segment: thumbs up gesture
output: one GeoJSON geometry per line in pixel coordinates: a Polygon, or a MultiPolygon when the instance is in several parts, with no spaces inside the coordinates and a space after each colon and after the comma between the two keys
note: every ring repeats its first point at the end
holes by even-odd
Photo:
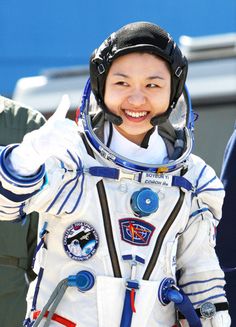
{"type": "Polygon", "coordinates": [[[45,124],[39,129],[26,134],[21,144],[17,147],[13,149],[9,159],[13,169],[18,175],[27,176],[35,174],[42,164],[50,157],[54,157],[64,162],[67,167],[71,169],[76,169],[76,164],[72,159],[68,152],[69,151],[75,159],[80,140],[76,123],[71,120],[66,118],[66,115],[70,107],[70,101],[68,96],[64,95],[59,105],[54,113],[45,124]]]}
{"type": "Polygon", "coordinates": [[[61,120],[65,119],[68,111],[69,111],[70,107],[70,100],[68,95],[66,93],[62,98],[57,108],[52,116],[50,117],[49,121],[61,120]]]}

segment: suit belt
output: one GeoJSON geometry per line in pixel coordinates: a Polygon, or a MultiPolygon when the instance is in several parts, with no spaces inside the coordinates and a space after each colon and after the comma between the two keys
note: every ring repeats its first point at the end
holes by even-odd
{"type": "Polygon", "coordinates": [[[3,256],[5,257],[0,257],[0,266],[7,266],[16,267],[20,268],[27,269],[27,259],[23,258],[20,258],[8,256],[3,256]]]}

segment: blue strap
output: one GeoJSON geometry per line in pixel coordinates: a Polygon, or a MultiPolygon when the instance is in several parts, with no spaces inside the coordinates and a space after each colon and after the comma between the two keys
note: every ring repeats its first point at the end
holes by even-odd
{"type": "Polygon", "coordinates": [[[137,255],[135,255],[135,258],[134,258],[136,262],[143,264],[145,263],[145,259],[144,259],[141,257],[137,255]]]}
{"type": "Polygon", "coordinates": [[[193,190],[193,187],[191,183],[185,178],[181,176],[173,176],[172,181],[172,186],[175,186],[183,188],[189,191],[193,190]]]}
{"type": "Polygon", "coordinates": [[[37,245],[34,252],[32,260],[31,268],[33,269],[35,265],[36,256],[38,252],[44,244],[44,240],[42,238],[39,243],[37,245]]]}
{"type": "Polygon", "coordinates": [[[93,176],[108,178],[114,179],[118,180],[119,178],[119,169],[115,168],[108,167],[94,166],[89,168],[89,173],[93,176]]]}
{"type": "Polygon", "coordinates": [[[39,233],[40,241],[37,245],[34,251],[33,257],[32,259],[31,268],[33,269],[35,264],[36,256],[38,252],[41,248],[41,247],[45,245],[44,237],[46,233],[48,233],[47,229],[46,229],[48,224],[49,223],[45,221],[43,226],[40,232],[39,233]]]}
{"type": "Polygon", "coordinates": [[[202,327],[202,325],[201,321],[196,312],[194,309],[193,305],[187,295],[181,290],[180,289],[180,293],[181,293],[183,297],[183,301],[180,303],[176,303],[176,306],[180,312],[184,315],[188,322],[190,327],[202,327]]]}
{"type": "MultiPolygon", "coordinates": [[[[126,288],[124,304],[123,309],[122,316],[121,320],[120,327],[130,327],[132,322],[132,318],[133,314],[131,306],[131,299],[130,301],[131,295],[131,290],[127,289],[126,288]]],[[[135,297],[135,294],[134,295],[135,297]]]]}
{"type": "Polygon", "coordinates": [[[163,305],[168,305],[171,301],[174,302],[176,307],[188,321],[190,327],[202,327],[201,321],[196,312],[195,311],[194,307],[187,295],[180,289],[174,284],[174,280],[171,278],[164,278],[159,287],[158,293],[158,297],[160,301],[163,305]]]}
{"type": "Polygon", "coordinates": [[[35,311],[37,306],[38,293],[39,293],[40,286],[42,279],[44,271],[44,268],[40,267],[39,274],[38,272],[37,282],[36,284],[34,293],[33,298],[31,311],[35,311]]]}
{"type": "Polygon", "coordinates": [[[133,260],[133,256],[130,254],[126,254],[128,255],[122,255],[122,259],[125,260],[133,260]]]}
{"type": "Polygon", "coordinates": [[[132,254],[125,254],[127,255],[122,255],[122,259],[128,261],[130,261],[131,267],[131,278],[133,279],[128,279],[126,282],[126,289],[124,302],[122,316],[121,320],[120,327],[130,327],[132,322],[132,316],[134,311],[135,313],[135,305],[134,307],[136,292],[139,288],[139,283],[136,279],[136,269],[134,274],[133,269],[135,266],[136,268],[137,263],[145,264],[145,260],[141,257],[137,255],[133,256],[132,254]]]}
{"type": "MultiPolygon", "coordinates": [[[[97,166],[93,166],[88,168],[88,173],[92,175],[93,176],[112,179],[119,180],[120,176],[120,169],[108,167],[97,166]]],[[[193,189],[193,185],[185,178],[181,176],[173,176],[172,179],[172,186],[180,187],[185,189],[188,191],[194,190],[193,189]]],[[[139,178],[136,180],[140,182],[141,180],[142,173],[136,173],[139,174],[139,178]]],[[[154,174],[153,172],[152,175],[154,174]]]]}

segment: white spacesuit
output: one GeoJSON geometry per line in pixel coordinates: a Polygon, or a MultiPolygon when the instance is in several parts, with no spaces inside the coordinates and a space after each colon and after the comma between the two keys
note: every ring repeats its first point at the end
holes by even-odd
{"type": "MultiPolygon", "coordinates": [[[[224,289],[224,277],[214,250],[216,227],[221,217],[221,208],[224,196],[224,190],[214,171],[199,158],[191,154],[192,144],[192,114],[189,99],[186,91],[169,117],[156,128],[149,139],[151,146],[139,153],[140,160],[133,160],[135,151],[132,144],[117,134],[112,146],[108,147],[110,122],[104,116],[104,107],[94,114],[89,113],[95,108],[90,103],[90,83],[86,85],[81,111],[81,120],[84,126],[79,128],[74,122],[58,117],[61,107],[44,127],[34,134],[28,134],[20,146],[9,146],[1,153],[0,181],[0,201],[2,216],[7,220],[17,219],[33,211],[40,211],[39,242],[36,251],[34,268],[39,277],[31,286],[28,296],[28,313],[24,326],[113,327],[169,327],[175,324],[178,307],[181,315],[183,299],[189,298],[196,311],[188,304],[187,310],[202,317],[202,326],[226,327],[230,326],[224,289]],[[154,164],[149,157],[164,140],[167,150],[163,150],[161,164],[154,164]],[[126,142],[128,146],[121,155],[115,152],[119,142],[126,142]],[[27,174],[28,166],[40,169],[27,174]],[[53,151],[58,154],[53,158],[47,159],[53,151]],[[44,147],[44,155],[38,153],[38,149],[44,147]],[[182,132],[181,137],[177,137],[177,130],[182,132]]],[[[191,326],[201,326],[196,323],[191,326]]]]}

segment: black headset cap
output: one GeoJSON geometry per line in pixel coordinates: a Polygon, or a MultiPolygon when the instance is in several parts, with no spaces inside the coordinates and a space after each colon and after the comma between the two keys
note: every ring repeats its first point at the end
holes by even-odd
{"type": "Polygon", "coordinates": [[[171,75],[171,93],[169,107],[165,113],[159,116],[155,116],[151,120],[152,125],[162,124],[167,119],[182,93],[186,79],[188,66],[187,59],[182,55],[181,51],[170,35],[164,30],[157,25],[146,22],[136,22],[124,26],[116,32],[111,34],[93,53],[90,59],[90,73],[91,87],[97,102],[104,111],[108,119],[113,123],[119,125],[122,123],[122,118],[110,112],[108,108],[105,105],[104,100],[105,84],[107,75],[110,67],[113,61],[120,56],[133,52],[147,52],[159,56],[169,63],[171,75]]]}

